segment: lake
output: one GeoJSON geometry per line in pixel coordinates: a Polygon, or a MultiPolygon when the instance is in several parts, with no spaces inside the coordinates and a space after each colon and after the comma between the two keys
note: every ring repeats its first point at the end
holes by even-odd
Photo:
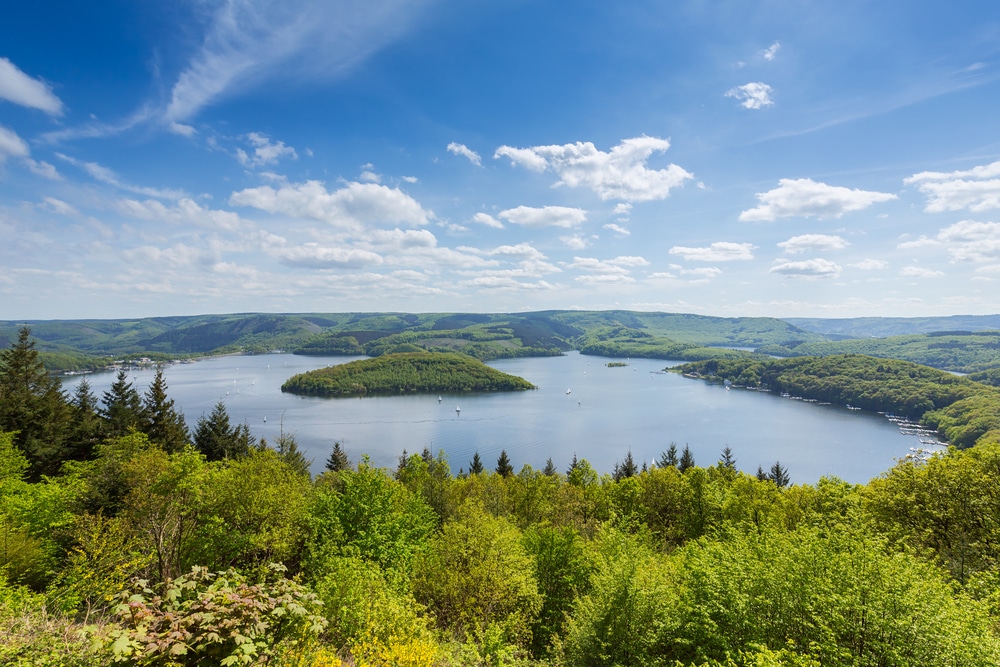
{"type": "MultiPolygon", "coordinates": [[[[293,434],[302,450],[313,460],[313,472],[321,472],[335,440],[341,442],[354,462],[366,453],[374,465],[394,467],[402,451],[444,450],[454,474],[466,469],[476,450],[490,469],[505,448],[516,471],[525,464],[541,469],[549,457],[564,472],[575,456],[587,459],[599,473],[610,472],[630,449],[637,463],[654,461],[674,441],[680,450],[688,444],[698,465],[714,465],[725,445],[731,447],[739,468],[751,474],[780,460],[795,483],[814,483],[823,475],[833,475],[850,482],[863,483],[885,471],[920,443],[916,436],[904,435],[881,414],[792,400],[771,393],[734,389],[661,371],[680,362],[642,359],[629,360],[627,367],[607,368],[608,358],[569,353],[564,356],[497,360],[488,365],[531,381],[539,388],[533,391],[475,395],[461,394],[428,395],[327,399],[282,394],[279,387],[290,375],[353,360],[358,357],[311,357],[286,354],[217,357],[164,368],[169,394],[193,431],[198,419],[209,414],[219,400],[224,401],[233,424],[247,422],[253,434],[272,443],[282,431],[293,434]]],[[[98,400],[114,380],[114,372],[86,375],[98,400]]],[[[129,373],[141,394],[153,380],[153,369],[135,369],[129,373]]],[[[70,393],[81,378],[66,378],[63,385],[70,393]]]]}

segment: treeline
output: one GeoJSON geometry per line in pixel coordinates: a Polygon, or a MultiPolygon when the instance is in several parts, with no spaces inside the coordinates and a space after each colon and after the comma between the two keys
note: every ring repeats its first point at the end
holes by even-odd
{"type": "Polygon", "coordinates": [[[810,357],[766,360],[746,359],[702,361],[683,365],[677,371],[730,381],[739,386],[764,388],[797,396],[895,414],[919,421],[938,430],[949,443],[961,447],[969,447],[984,439],[1000,441],[1000,390],[959,376],[909,362],[856,355],[836,355],[827,357],[810,357]]]}
{"type": "MultiPolygon", "coordinates": [[[[22,411],[0,434],[0,664],[37,667],[208,665],[645,665],[714,667],[904,665],[982,666],[1000,664],[1000,442],[922,460],[907,460],[865,486],[826,477],[814,485],[789,485],[788,472],[779,462],[753,476],[739,471],[738,452],[727,447],[712,465],[698,465],[688,447],[667,446],[655,464],[638,466],[628,451],[608,475],[575,458],[561,471],[550,458],[543,470],[520,468],[503,451],[492,468],[477,454],[455,474],[443,453],[402,454],[393,470],[377,468],[333,442],[324,473],[314,478],[289,435],[275,449],[255,441],[245,425],[233,427],[220,404],[183,442],[173,428],[152,429],[150,419],[120,434],[102,430],[86,455],[54,457],[54,473],[34,477],[21,432],[58,432],[41,424],[53,411],[22,411]]],[[[54,392],[26,337],[0,355],[0,404],[6,407],[18,369],[34,369],[38,399],[54,392]]],[[[104,399],[92,415],[109,429],[115,404],[104,399]]],[[[151,398],[156,380],[131,408],[170,403],[151,398]]]]}
{"type": "Polygon", "coordinates": [[[707,347],[697,344],[680,342],[641,330],[622,326],[604,327],[589,332],[578,341],[580,354],[613,357],[629,357],[694,361],[708,359],[742,358],[754,356],[744,351],[725,348],[707,347]]]}
{"type": "Polygon", "coordinates": [[[484,392],[535,389],[534,385],[521,378],[501,372],[465,355],[449,353],[404,352],[351,362],[295,375],[282,385],[282,392],[316,396],[338,397],[373,395],[397,395],[401,393],[484,392]]]}

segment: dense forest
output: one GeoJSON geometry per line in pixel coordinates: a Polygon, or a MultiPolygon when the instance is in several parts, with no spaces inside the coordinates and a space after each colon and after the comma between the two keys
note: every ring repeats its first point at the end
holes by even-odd
{"type": "MultiPolygon", "coordinates": [[[[739,472],[739,443],[712,461],[695,462],[689,448],[668,447],[654,465],[638,464],[624,451],[613,471],[597,471],[584,459],[517,469],[504,451],[496,462],[448,462],[441,452],[401,453],[394,469],[380,469],[333,441],[323,474],[313,477],[291,433],[272,443],[258,441],[245,425],[232,425],[221,402],[191,430],[175,410],[161,372],[146,389],[133,386],[124,371],[99,399],[85,382],[69,397],[44,369],[28,329],[23,329],[0,358],[0,663],[22,666],[147,665],[688,665],[702,667],[1000,665],[1000,438],[989,430],[971,447],[922,460],[910,458],[864,486],[826,477],[814,485],[791,485],[780,461],[754,475],[739,472]]],[[[756,360],[702,362],[701,373],[721,377],[746,364],[735,377],[782,383],[839,369],[840,381],[880,384],[894,378],[893,392],[927,391],[937,413],[986,396],[993,388],[903,362],[847,357],[783,362],[818,365],[783,376],[756,360]]]]}
{"type": "Polygon", "coordinates": [[[519,377],[507,374],[492,368],[475,359],[456,353],[403,352],[322,368],[293,376],[282,385],[281,391],[309,396],[340,397],[410,393],[477,392],[512,391],[534,389],[534,385],[519,377]]]}

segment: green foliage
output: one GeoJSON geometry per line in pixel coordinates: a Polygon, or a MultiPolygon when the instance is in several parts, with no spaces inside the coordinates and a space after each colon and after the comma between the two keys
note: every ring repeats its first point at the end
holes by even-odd
{"type": "Polygon", "coordinates": [[[149,437],[151,441],[159,445],[168,452],[180,451],[188,442],[188,433],[183,415],[174,409],[174,401],[167,396],[167,387],[163,374],[163,366],[158,364],[153,380],[143,398],[143,409],[144,419],[143,430],[149,437]]]}
{"type": "Polygon", "coordinates": [[[111,632],[110,647],[115,663],[143,666],[169,666],[217,664],[223,666],[261,664],[288,648],[303,650],[312,646],[325,624],[318,598],[299,584],[284,577],[284,567],[275,566],[273,575],[262,582],[251,583],[235,570],[215,573],[196,567],[190,573],[169,581],[158,595],[141,581],[132,593],[125,592],[115,612],[123,628],[111,632]]]}
{"type": "Polygon", "coordinates": [[[306,395],[338,397],[422,392],[427,393],[474,391],[478,392],[534,389],[533,385],[520,378],[500,372],[464,355],[436,353],[399,353],[325,368],[293,376],[282,385],[282,391],[306,395]]]}
{"type": "Polygon", "coordinates": [[[228,414],[224,402],[220,400],[214,407],[212,412],[207,418],[203,416],[199,418],[194,434],[193,442],[195,447],[210,461],[241,457],[247,455],[254,444],[254,437],[250,434],[248,425],[242,424],[235,426],[231,426],[228,414]]]}

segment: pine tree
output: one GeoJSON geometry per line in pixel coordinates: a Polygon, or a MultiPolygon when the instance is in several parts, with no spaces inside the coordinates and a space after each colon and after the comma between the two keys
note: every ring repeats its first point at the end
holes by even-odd
{"type": "Polygon", "coordinates": [[[480,456],[477,450],[472,460],[469,465],[470,465],[469,474],[481,474],[484,470],[480,456]]]}
{"type": "Polygon", "coordinates": [[[735,471],[736,469],[736,459],[733,457],[731,448],[727,445],[722,451],[722,455],[719,462],[720,466],[726,470],[735,471]]]}
{"type": "Polygon", "coordinates": [[[250,433],[248,425],[244,423],[232,428],[224,403],[219,401],[208,418],[203,416],[198,420],[193,440],[196,448],[205,455],[206,459],[211,461],[242,457],[250,453],[255,440],[250,433]]]}
{"type": "Polygon", "coordinates": [[[576,453],[574,453],[573,458],[569,467],[566,471],[567,480],[573,472],[579,465],[578,459],[576,453]]]}
{"type": "Polygon", "coordinates": [[[277,439],[277,452],[280,458],[292,469],[299,474],[307,477],[310,476],[311,460],[307,459],[298,447],[296,439],[293,435],[282,432],[277,439]]]}
{"type": "Polygon", "coordinates": [[[558,473],[556,468],[551,457],[549,457],[543,470],[543,474],[551,477],[555,477],[558,473]]]}
{"type": "Polygon", "coordinates": [[[144,395],[143,410],[145,421],[143,430],[149,437],[150,441],[157,444],[169,453],[181,451],[188,442],[188,431],[183,415],[174,410],[174,400],[167,397],[167,386],[164,378],[162,365],[158,365],[153,381],[144,395]]]}
{"type": "Polygon", "coordinates": [[[616,482],[636,475],[638,470],[630,450],[629,450],[625,459],[624,462],[616,463],[613,474],[613,478],[616,482]]]}
{"type": "Polygon", "coordinates": [[[339,441],[334,441],[333,448],[331,454],[326,463],[325,469],[332,472],[338,472],[350,469],[351,465],[346,452],[339,441]]]}
{"type": "Polygon", "coordinates": [[[34,480],[42,474],[55,474],[66,455],[65,440],[70,424],[70,405],[58,379],[48,376],[30,335],[30,328],[26,326],[19,330],[17,340],[0,353],[0,431],[19,431],[14,441],[30,462],[29,477],[34,480]]]}
{"type": "Polygon", "coordinates": [[[695,462],[694,457],[688,445],[686,444],[683,451],[677,466],[679,471],[683,472],[695,466],[695,462]]]}
{"type": "Polygon", "coordinates": [[[505,450],[502,450],[497,462],[495,470],[497,474],[503,477],[508,477],[512,476],[514,471],[507,454],[505,450]]]}
{"type": "Polygon", "coordinates": [[[787,486],[790,482],[790,479],[787,468],[781,465],[780,461],[776,461],[771,467],[767,477],[776,484],[779,488],[787,486]]]}
{"type": "Polygon", "coordinates": [[[657,464],[659,468],[676,467],[678,464],[677,449],[676,443],[672,442],[671,443],[667,450],[661,454],[660,458],[657,464]]]}
{"type": "Polygon", "coordinates": [[[103,407],[100,414],[105,420],[107,437],[115,438],[127,435],[132,429],[141,431],[145,421],[141,397],[135,387],[128,379],[128,372],[123,368],[118,371],[115,381],[102,396],[103,407]]]}
{"type": "Polygon", "coordinates": [[[98,414],[98,402],[96,397],[93,393],[89,381],[85,378],[78,383],[70,401],[71,427],[67,437],[68,443],[69,457],[76,460],[88,460],[93,457],[94,449],[103,438],[103,423],[98,414]]]}
{"type": "Polygon", "coordinates": [[[756,478],[760,481],[766,481],[770,479],[768,475],[759,464],[756,474],[756,478]]]}

